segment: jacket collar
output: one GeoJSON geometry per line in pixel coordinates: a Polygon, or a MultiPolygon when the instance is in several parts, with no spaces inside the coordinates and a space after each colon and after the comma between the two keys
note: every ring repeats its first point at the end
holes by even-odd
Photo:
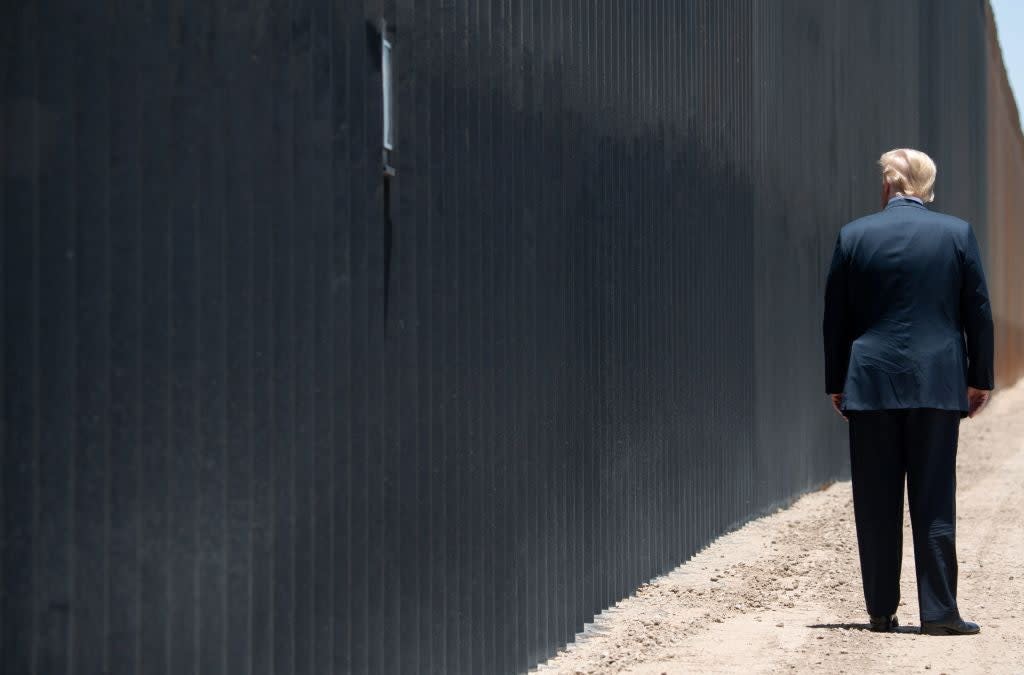
{"type": "Polygon", "coordinates": [[[910,206],[927,210],[924,204],[914,199],[911,199],[902,195],[891,197],[885,207],[886,210],[894,207],[903,206],[910,206]]]}

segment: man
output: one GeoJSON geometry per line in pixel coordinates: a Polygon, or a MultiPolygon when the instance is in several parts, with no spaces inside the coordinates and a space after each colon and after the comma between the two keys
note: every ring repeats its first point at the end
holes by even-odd
{"type": "Polygon", "coordinates": [[[924,203],[932,201],[936,168],[927,154],[911,149],[895,149],[880,156],[883,210],[846,224],[839,233],[827,279],[823,325],[827,392],[837,412],[848,420],[854,509],[864,591],[872,631],[888,631],[899,624],[895,614],[900,595],[904,478],[906,482],[911,519],[922,634],[960,635],[980,632],[977,624],[961,619],[957,604],[957,560],[955,548],[955,463],[960,419],[978,414],[988,401],[993,384],[993,328],[987,288],[976,238],[968,222],[929,210],[924,203]]]}

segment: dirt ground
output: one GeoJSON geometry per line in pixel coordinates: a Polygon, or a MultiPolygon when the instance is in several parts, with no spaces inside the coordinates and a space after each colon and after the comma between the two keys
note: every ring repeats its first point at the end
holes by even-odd
{"type": "Polygon", "coordinates": [[[963,617],[981,624],[981,633],[974,636],[937,637],[918,635],[918,610],[909,518],[905,512],[904,553],[899,633],[884,634],[867,631],[856,544],[850,482],[842,482],[803,497],[791,506],[724,536],[672,572],[641,587],[636,594],[599,615],[568,647],[537,669],[542,672],[577,673],[908,673],[1024,673],[1024,412],[1024,380],[1011,389],[1000,391],[978,418],[962,421],[958,457],[957,546],[960,565],[958,600],[963,617]]]}

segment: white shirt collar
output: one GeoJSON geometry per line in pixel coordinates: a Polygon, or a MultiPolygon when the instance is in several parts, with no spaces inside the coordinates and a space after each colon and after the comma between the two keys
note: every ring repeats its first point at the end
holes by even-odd
{"type": "Polygon", "coordinates": [[[905,199],[917,202],[917,203],[922,205],[925,203],[921,199],[915,196],[912,196],[900,194],[897,194],[889,198],[887,204],[891,203],[897,199],[905,199]]]}

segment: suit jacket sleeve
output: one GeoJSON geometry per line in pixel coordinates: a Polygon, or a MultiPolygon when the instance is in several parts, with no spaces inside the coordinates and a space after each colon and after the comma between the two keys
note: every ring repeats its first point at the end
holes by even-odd
{"type": "Polygon", "coordinates": [[[848,262],[842,244],[841,232],[837,239],[831,263],[826,280],[823,328],[825,363],[826,393],[843,393],[851,348],[850,311],[847,286],[848,262]]]}
{"type": "Polygon", "coordinates": [[[993,361],[994,357],[994,346],[993,323],[987,287],[978,244],[972,228],[968,225],[966,243],[962,260],[962,281],[960,303],[961,318],[966,339],[969,365],[967,382],[969,386],[988,390],[994,387],[993,361]]]}

